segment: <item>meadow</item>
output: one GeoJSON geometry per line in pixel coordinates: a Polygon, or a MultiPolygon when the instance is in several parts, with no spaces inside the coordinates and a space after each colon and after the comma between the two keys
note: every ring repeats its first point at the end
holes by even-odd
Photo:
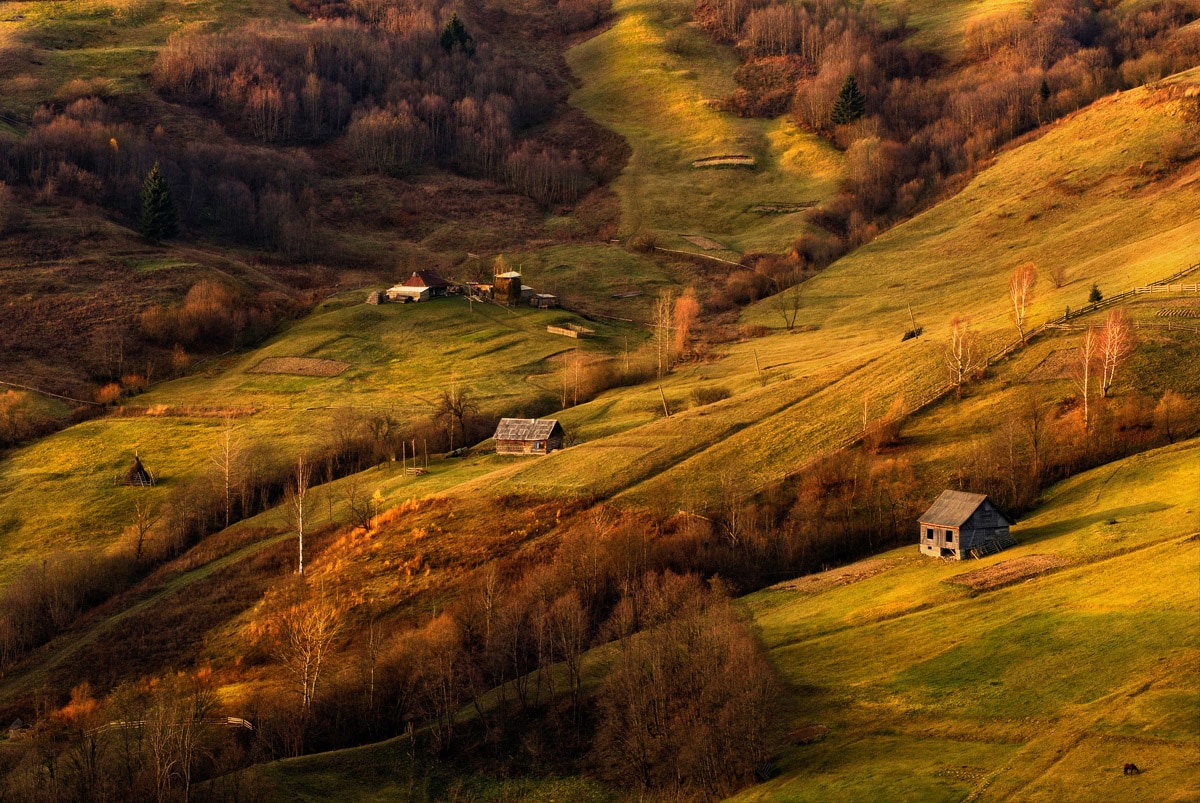
{"type": "Polygon", "coordinates": [[[621,200],[621,233],[626,236],[641,232],[654,232],[660,246],[692,251],[701,250],[682,236],[701,235],[726,246],[710,253],[727,258],[751,251],[783,251],[808,228],[799,210],[777,214],[755,211],[753,207],[767,205],[802,209],[832,197],[843,175],[843,157],[829,142],[800,130],[785,118],[770,120],[736,118],[711,106],[735,89],[731,76],[737,63],[732,49],[713,44],[701,31],[688,24],[692,3],[682,1],[615,0],[616,22],[607,30],[569,51],[568,62],[581,83],[570,100],[595,120],[622,135],[633,149],[628,164],[611,187],[621,200]],[[695,160],[726,154],[745,154],[756,158],[755,168],[698,169],[691,166],[695,160]]]}
{"type": "Polygon", "coordinates": [[[909,546],[870,560],[887,568],[872,573],[854,565],[832,570],[823,589],[805,592],[782,584],[745,599],[776,664],[797,691],[796,730],[816,723],[829,729],[821,741],[790,747],[779,763],[780,777],[740,795],[739,800],[859,800],[891,795],[924,800],[1148,800],[1186,800],[1200,792],[1191,768],[1199,758],[1193,736],[1200,699],[1185,670],[1200,656],[1194,577],[1200,568],[1200,453],[1194,441],[1140,455],[1080,475],[1048,490],[1043,506],[1012,529],[1019,546],[982,560],[951,564],[922,558],[909,546]],[[997,589],[971,593],[954,582],[962,574],[1030,556],[1063,558],[1065,567],[997,589]],[[1127,779],[1121,767],[1132,760],[1145,774],[1127,779]]]}

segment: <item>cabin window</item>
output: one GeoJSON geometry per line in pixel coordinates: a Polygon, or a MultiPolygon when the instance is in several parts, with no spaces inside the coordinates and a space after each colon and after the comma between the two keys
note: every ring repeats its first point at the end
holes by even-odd
{"type": "Polygon", "coordinates": [[[934,529],[930,528],[926,528],[926,538],[929,540],[933,540],[935,536],[934,529]]]}
{"type": "Polygon", "coordinates": [[[945,533],[945,542],[949,544],[949,543],[953,543],[954,539],[954,533],[948,529],[945,533]]]}

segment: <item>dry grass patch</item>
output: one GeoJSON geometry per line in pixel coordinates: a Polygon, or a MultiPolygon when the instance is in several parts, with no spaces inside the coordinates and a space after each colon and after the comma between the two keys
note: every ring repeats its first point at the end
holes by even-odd
{"type": "Polygon", "coordinates": [[[752,156],[745,154],[728,154],[701,158],[693,161],[690,165],[694,168],[748,167],[753,169],[756,165],[756,159],[752,156]]]}
{"type": "Polygon", "coordinates": [[[1043,574],[1072,563],[1069,559],[1056,555],[1042,555],[1038,554],[1019,557],[949,578],[945,582],[955,585],[965,586],[975,591],[985,591],[1000,588],[1022,580],[1043,574]]]}
{"type": "Polygon", "coordinates": [[[830,589],[864,580],[886,571],[901,562],[898,558],[882,558],[862,561],[854,564],[820,573],[805,576],[777,584],[767,590],[789,591],[804,594],[817,594],[830,589]]]}
{"type": "Polygon", "coordinates": [[[262,360],[252,368],[248,369],[247,373],[274,374],[286,374],[316,377],[331,377],[339,375],[350,367],[349,363],[335,360],[311,358],[291,357],[270,357],[262,360]]]}

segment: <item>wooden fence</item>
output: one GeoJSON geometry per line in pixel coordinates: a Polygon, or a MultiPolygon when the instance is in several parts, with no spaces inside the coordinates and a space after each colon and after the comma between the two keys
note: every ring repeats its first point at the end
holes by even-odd
{"type": "MultiPolygon", "coordinates": [[[[142,729],[149,725],[155,724],[156,720],[117,720],[84,731],[85,735],[92,736],[114,731],[142,729]]],[[[198,721],[201,724],[213,726],[244,729],[254,731],[256,727],[250,722],[242,717],[226,717],[206,718],[198,721]]],[[[177,727],[176,723],[171,723],[177,727]]]]}
{"type": "Polygon", "coordinates": [[[683,250],[671,249],[655,246],[653,250],[657,253],[662,253],[686,258],[701,263],[713,263],[717,266],[724,267],[744,268],[745,266],[740,263],[709,255],[692,252],[683,250]]]}

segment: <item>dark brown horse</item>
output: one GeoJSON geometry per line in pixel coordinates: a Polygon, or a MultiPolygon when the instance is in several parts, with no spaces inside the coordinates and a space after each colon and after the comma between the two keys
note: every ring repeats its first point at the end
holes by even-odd
{"type": "Polygon", "coordinates": [[[1124,766],[1124,775],[1137,775],[1141,772],[1137,765],[1133,763],[1126,763],[1124,766]]]}

